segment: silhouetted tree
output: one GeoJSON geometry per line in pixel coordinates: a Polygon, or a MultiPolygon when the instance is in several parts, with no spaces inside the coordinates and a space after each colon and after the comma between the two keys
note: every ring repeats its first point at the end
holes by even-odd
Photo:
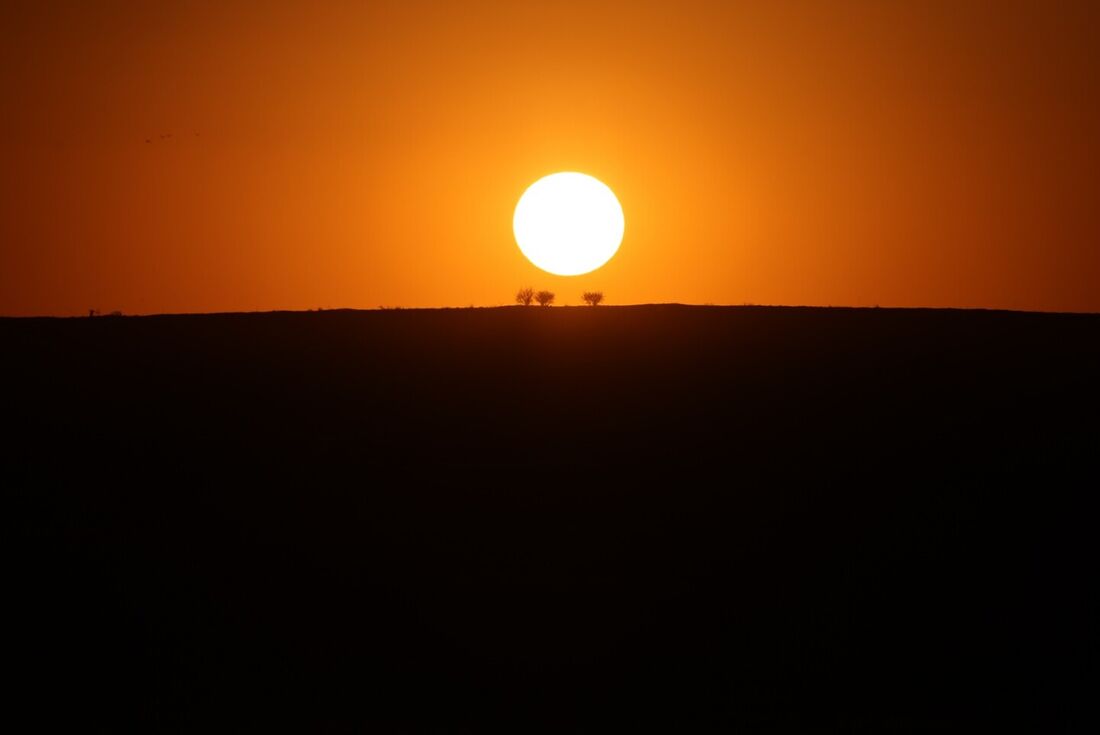
{"type": "Polygon", "coordinates": [[[555,294],[551,292],[543,290],[538,292],[535,296],[535,298],[540,305],[545,307],[551,304],[554,300],[555,294]]]}
{"type": "Polygon", "coordinates": [[[535,297],[535,292],[530,286],[519,290],[517,293],[515,298],[516,302],[525,306],[529,306],[535,297]]]}
{"type": "Polygon", "coordinates": [[[591,306],[596,306],[603,301],[603,293],[598,291],[592,291],[590,292],[584,292],[582,297],[585,302],[591,306]]]}

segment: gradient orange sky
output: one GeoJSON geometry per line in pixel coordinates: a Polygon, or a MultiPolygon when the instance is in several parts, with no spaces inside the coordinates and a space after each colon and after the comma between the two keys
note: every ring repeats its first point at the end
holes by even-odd
{"type": "Polygon", "coordinates": [[[560,303],[579,303],[582,290],[602,289],[609,303],[659,302],[982,307],[1100,312],[1100,3],[1092,2],[471,2],[38,2],[6,2],[0,10],[0,84],[6,98],[0,128],[0,314],[83,314],[91,308],[137,313],[510,303],[517,288],[528,285],[557,291],[560,303]],[[627,234],[616,258],[595,273],[570,279],[546,274],[524,260],[511,235],[511,216],[518,197],[536,178],[560,170],[586,171],[613,187],[624,207],[627,234]]]}

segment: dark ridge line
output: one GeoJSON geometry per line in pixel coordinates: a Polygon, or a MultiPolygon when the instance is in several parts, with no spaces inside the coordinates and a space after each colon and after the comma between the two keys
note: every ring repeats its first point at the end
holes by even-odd
{"type": "Polygon", "coordinates": [[[297,310],[285,309],[246,311],[179,312],[154,312],[90,317],[85,314],[75,315],[26,315],[20,316],[0,315],[0,321],[118,319],[151,318],[299,315],[311,315],[332,313],[347,314],[364,314],[406,312],[421,314],[478,311],[555,310],[639,310],[674,309],[708,311],[762,310],[781,311],[874,312],[967,313],[1092,317],[1100,316],[1100,312],[1027,310],[984,307],[896,307],[878,306],[739,304],[688,304],[677,302],[603,305],[596,307],[584,305],[560,305],[548,307],[513,305],[423,307],[333,308],[297,310]]]}

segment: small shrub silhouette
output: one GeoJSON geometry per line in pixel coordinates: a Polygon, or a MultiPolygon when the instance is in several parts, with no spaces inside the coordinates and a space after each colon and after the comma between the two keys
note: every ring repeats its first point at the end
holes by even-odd
{"type": "Polygon", "coordinates": [[[537,293],[535,297],[540,306],[548,306],[554,301],[555,295],[554,293],[544,290],[537,293]]]}
{"type": "Polygon", "coordinates": [[[525,306],[529,306],[535,298],[535,293],[532,287],[527,287],[519,290],[517,293],[515,298],[516,302],[525,306]]]}
{"type": "Polygon", "coordinates": [[[598,291],[594,291],[590,292],[584,292],[582,298],[589,306],[596,306],[603,301],[603,293],[598,291]]]}

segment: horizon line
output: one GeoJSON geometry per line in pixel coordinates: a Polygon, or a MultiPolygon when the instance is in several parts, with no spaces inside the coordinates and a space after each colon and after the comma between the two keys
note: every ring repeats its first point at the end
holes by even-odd
{"type": "Polygon", "coordinates": [[[735,304],[668,302],[643,302],[626,304],[601,304],[595,307],[583,304],[562,304],[545,306],[513,304],[468,305],[464,306],[394,306],[380,305],[376,307],[320,307],[305,309],[268,309],[229,311],[139,312],[129,313],[116,310],[108,313],[84,314],[56,314],[0,315],[0,319],[93,319],[205,316],[292,314],[313,314],[327,312],[377,312],[410,311],[414,312],[525,309],[536,311],[556,309],[618,309],[660,307],[672,307],[694,309],[762,309],[879,311],[927,311],[984,312],[1086,316],[1098,316],[1100,312],[1000,308],[996,307],[918,306],[883,306],[878,304],[869,306],[793,304],[765,304],[750,302],[735,304]]]}

